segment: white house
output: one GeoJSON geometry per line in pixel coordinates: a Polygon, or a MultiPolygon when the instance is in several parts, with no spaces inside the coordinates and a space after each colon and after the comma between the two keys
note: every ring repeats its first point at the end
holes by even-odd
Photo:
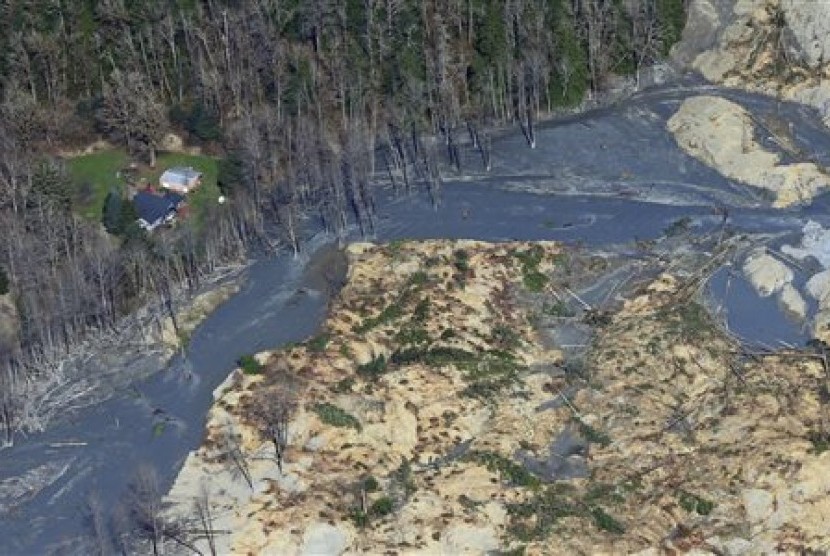
{"type": "Polygon", "coordinates": [[[202,174],[191,167],[174,167],[165,171],[160,177],[159,182],[161,187],[180,194],[186,194],[200,185],[202,174]]]}

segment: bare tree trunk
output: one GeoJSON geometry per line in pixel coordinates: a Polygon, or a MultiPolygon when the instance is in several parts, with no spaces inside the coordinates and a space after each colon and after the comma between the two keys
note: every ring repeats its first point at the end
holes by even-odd
{"type": "Polygon", "coordinates": [[[194,502],[194,507],[196,514],[209,546],[211,556],[216,556],[214,521],[211,508],[210,493],[207,484],[203,483],[201,486],[199,495],[194,502]]]}
{"type": "Polygon", "coordinates": [[[242,477],[253,491],[253,481],[249,466],[246,457],[242,451],[238,435],[236,433],[232,423],[228,423],[223,429],[220,447],[221,452],[224,459],[231,464],[233,472],[242,477]]]}
{"type": "Polygon", "coordinates": [[[97,493],[92,492],[88,497],[87,502],[88,521],[92,532],[96,554],[103,556],[109,556],[112,552],[112,547],[110,533],[107,527],[104,514],[105,510],[97,493]]]}

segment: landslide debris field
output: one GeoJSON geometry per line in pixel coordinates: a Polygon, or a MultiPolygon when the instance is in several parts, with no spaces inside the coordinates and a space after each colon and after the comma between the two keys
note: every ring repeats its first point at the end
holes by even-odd
{"type": "MultiPolygon", "coordinates": [[[[728,331],[755,344],[749,352],[799,346],[827,331],[827,247],[830,243],[827,188],[813,179],[802,181],[799,163],[829,164],[830,138],[814,110],[758,95],[701,84],[685,78],[605,108],[539,124],[535,150],[517,130],[493,134],[492,168],[485,172],[476,149],[460,140],[460,168],[442,163],[443,183],[437,196],[420,191],[396,196],[380,182],[375,190],[378,211],[374,239],[387,242],[397,238],[561,241],[572,265],[593,255],[574,251],[579,244],[597,256],[618,262],[593,274],[577,273],[562,279],[591,308],[611,309],[614,300],[631,295],[637,283],[654,280],[662,267],[685,281],[692,276],[698,287],[715,272],[703,289],[714,295],[713,313],[728,323],[728,331]],[[731,117],[732,107],[704,122],[686,119],[683,134],[668,125],[690,97],[717,95],[743,108],[752,118],[731,117]],[[769,162],[751,186],[723,176],[717,152],[743,152],[769,162]],[[752,243],[790,268],[759,275],[748,272],[752,243]],[[771,119],[787,123],[770,139],[771,119]],[[788,190],[787,199],[805,204],[772,203],[788,190]]],[[[303,271],[309,260],[331,238],[317,233],[298,260],[288,254],[256,261],[237,292],[194,330],[186,348],[162,370],[145,380],[129,380],[159,366],[157,357],[116,350],[90,358],[89,375],[96,378],[101,364],[129,385],[99,405],[60,415],[62,421],[42,434],[17,439],[14,448],[0,452],[0,530],[12,554],[64,551],[88,554],[95,535],[117,535],[119,524],[107,519],[102,530],[92,530],[84,512],[91,495],[98,498],[103,515],[116,515],[129,501],[138,469],[150,466],[158,475],[158,492],[166,492],[187,453],[200,445],[212,392],[241,356],[309,337],[322,321],[328,299],[340,287],[339,273],[325,270],[314,280],[303,271]],[[130,366],[117,364],[127,354],[130,366]]],[[[532,328],[541,342],[562,353],[557,366],[571,378],[597,343],[595,332],[581,313],[586,308],[560,287],[554,302],[567,303],[575,317],[545,315],[544,307],[521,309],[557,325],[532,328]]],[[[316,540],[333,538],[312,528],[291,534],[291,542],[314,548],[316,540]]],[[[348,529],[346,543],[366,533],[351,520],[320,519],[348,529]]],[[[631,517],[603,504],[598,505],[632,532],[631,517]]],[[[544,472],[510,450],[502,455],[544,477],[544,472]]],[[[557,520],[593,522],[585,505],[582,514],[557,520]]],[[[380,382],[402,364],[390,362],[391,350],[380,382]]],[[[448,532],[434,543],[464,544],[448,532]]],[[[491,536],[502,544],[507,517],[491,536]]],[[[555,453],[568,452],[571,437],[562,437],[555,453]]],[[[376,330],[366,330],[354,342],[371,341],[376,330]]],[[[496,398],[500,400],[513,391],[507,384],[496,398]]],[[[350,357],[352,366],[372,361],[350,357]]],[[[392,323],[399,326],[409,313],[405,312],[392,323]]],[[[555,264],[548,285],[557,283],[555,264]]],[[[310,219],[310,233],[320,223],[310,219]]],[[[573,473],[586,469],[575,463],[573,473]]]]}
{"type": "Polygon", "coordinates": [[[348,246],[349,280],[334,301],[318,337],[247,359],[216,392],[203,445],[188,458],[168,498],[168,521],[190,524],[196,498],[209,508],[214,533],[193,541],[207,551],[209,536],[219,553],[454,553],[504,550],[529,553],[615,553],[654,549],[727,553],[819,550],[828,549],[830,474],[827,360],[822,349],[774,353],[748,351],[719,326],[697,300],[708,266],[736,243],[719,237],[708,254],[681,253],[670,263],[657,256],[631,256],[585,251],[553,242],[401,241],[383,245],[361,243],[348,246]]]}

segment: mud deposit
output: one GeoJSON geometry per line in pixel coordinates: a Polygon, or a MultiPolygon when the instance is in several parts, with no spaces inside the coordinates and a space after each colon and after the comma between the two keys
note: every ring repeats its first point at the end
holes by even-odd
{"type": "MultiPolygon", "coordinates": [[[[800,237],[807,217],[828,228],[827,197],[818,197],[809,205],[777,210],[763,191],[729,180],[680,150],[665,125],[685,98],[698,94],[723,95],[758,117],[780,113],[790,120],[800,148],[809,153],[830,153],[830,137],[816,127],[817,115],[806,109],[749,94],[689,83],[647,92],[613,107],[539,126],[537,149],[528,149],[521,134],[512,132],[493,138],[493,170],[484,173],[473,150],[464,150],[462,172],[444,169],[444,186],[437,206],[423,193],[403,200],[378,187],[377,203],[380,220],[374,239],[381,242],[404,238],[476,239],[497,242],[509,240],[555,240],[568,246],[612,252],[628,262],[641,261],[643,267],[614,265],[601,285],[583,292],[590,307],[615,299],[657,262],[670,269],[675,259],[711,258],[729,237],[749,236],[726,255],[718,255],[714,268],[682,264],[681,269],[704,268],[693,294],[705,293],[708,276],[715,275],[713,305],[725,307],[731,331],[751,342],[804,344],[811,331],[786,324],[762,335],[751,326],[761,316],[768,322],[789,323],[784,312],[769,310],[751,290],[736,295],[719,286],[719,265],[732,264],[736,270],[755,238],[800,237]]],[[[225,380],[240,355],[274,348],[313,336],[323,319],[329,295],[339,283],[338,265],[307,282],[305,269],[310,256],[331,239],[317,236],[306,244],[306,255],[297,260],[287,255],[257,262],[250,268],[243,288],[194,331],[187,354],[103,404],[77,414],[42,435],[18,439],[15,447],[0,452],[0,530],[7,555],[49,552],[88,553],[91,532],[84,513],[90,493],[98,494],[106,516],[113,514],[139,464],[153,465],[161,475],[161,490],[167,491],[188,454],[201,444],[213,390],[225,380]]],[[[580,456],[581,444],[567,436],[559,436],[522,457],[543,474],[580,476],[585,470],[578,464],[559,466],[549,463],[554,455],[580,456]]],[[[585,336],[576,328],[550,334],[551,343],[584,344],[585,336]]],[[[697,495],[702,482],[682,491],[697,495]]],[[[465,538],[474,532],[458,530],[455,538],[465,538]]],[[[590,284],[571,284],[576,294],[590,284]]],[[[623,465],[624,459],[612,460],[608,465],[623,465]]]]}

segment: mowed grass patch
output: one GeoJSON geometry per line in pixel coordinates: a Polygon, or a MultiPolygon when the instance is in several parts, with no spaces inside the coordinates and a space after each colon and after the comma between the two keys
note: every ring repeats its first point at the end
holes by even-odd
{"type": "Polygon", "coordinates": [[[125,186],[126,181],[120,171],[128,165],[128,158],[124,149],[113,149],[82,156],[74,157],[67,160],[67,166],[74,188],[72,197],[79,214],[91,220],[100,220],[103,209],[104,201],[109,191],[114,188],[120,190],[125,186]]]}
{"type": "MultiPolygon", "coordinates": [[[[122,190],[128,183],[123,171],[132,161],[127,155],[125,149],[119,148],[76,157],[66,160],[74,187],[73,198],[80,214],[91,220],[100,220],[106,196],[111,189],[122,190]]],[[[209,156],[193,155],[181,153],[162,152],[158,155],[156,168],[151,168],[141,163],[131,177],[135,184],[143,183],[158,186],[159,178],[164,171],[172,167],[179,166],[191,167],[202,173],[202,185],[188,197],[188,203],[196,225],[200,227],[204,220],[204,216],[211,204],[216,204],[220,194],[217,184],[218,160],[209,156]]]]}

